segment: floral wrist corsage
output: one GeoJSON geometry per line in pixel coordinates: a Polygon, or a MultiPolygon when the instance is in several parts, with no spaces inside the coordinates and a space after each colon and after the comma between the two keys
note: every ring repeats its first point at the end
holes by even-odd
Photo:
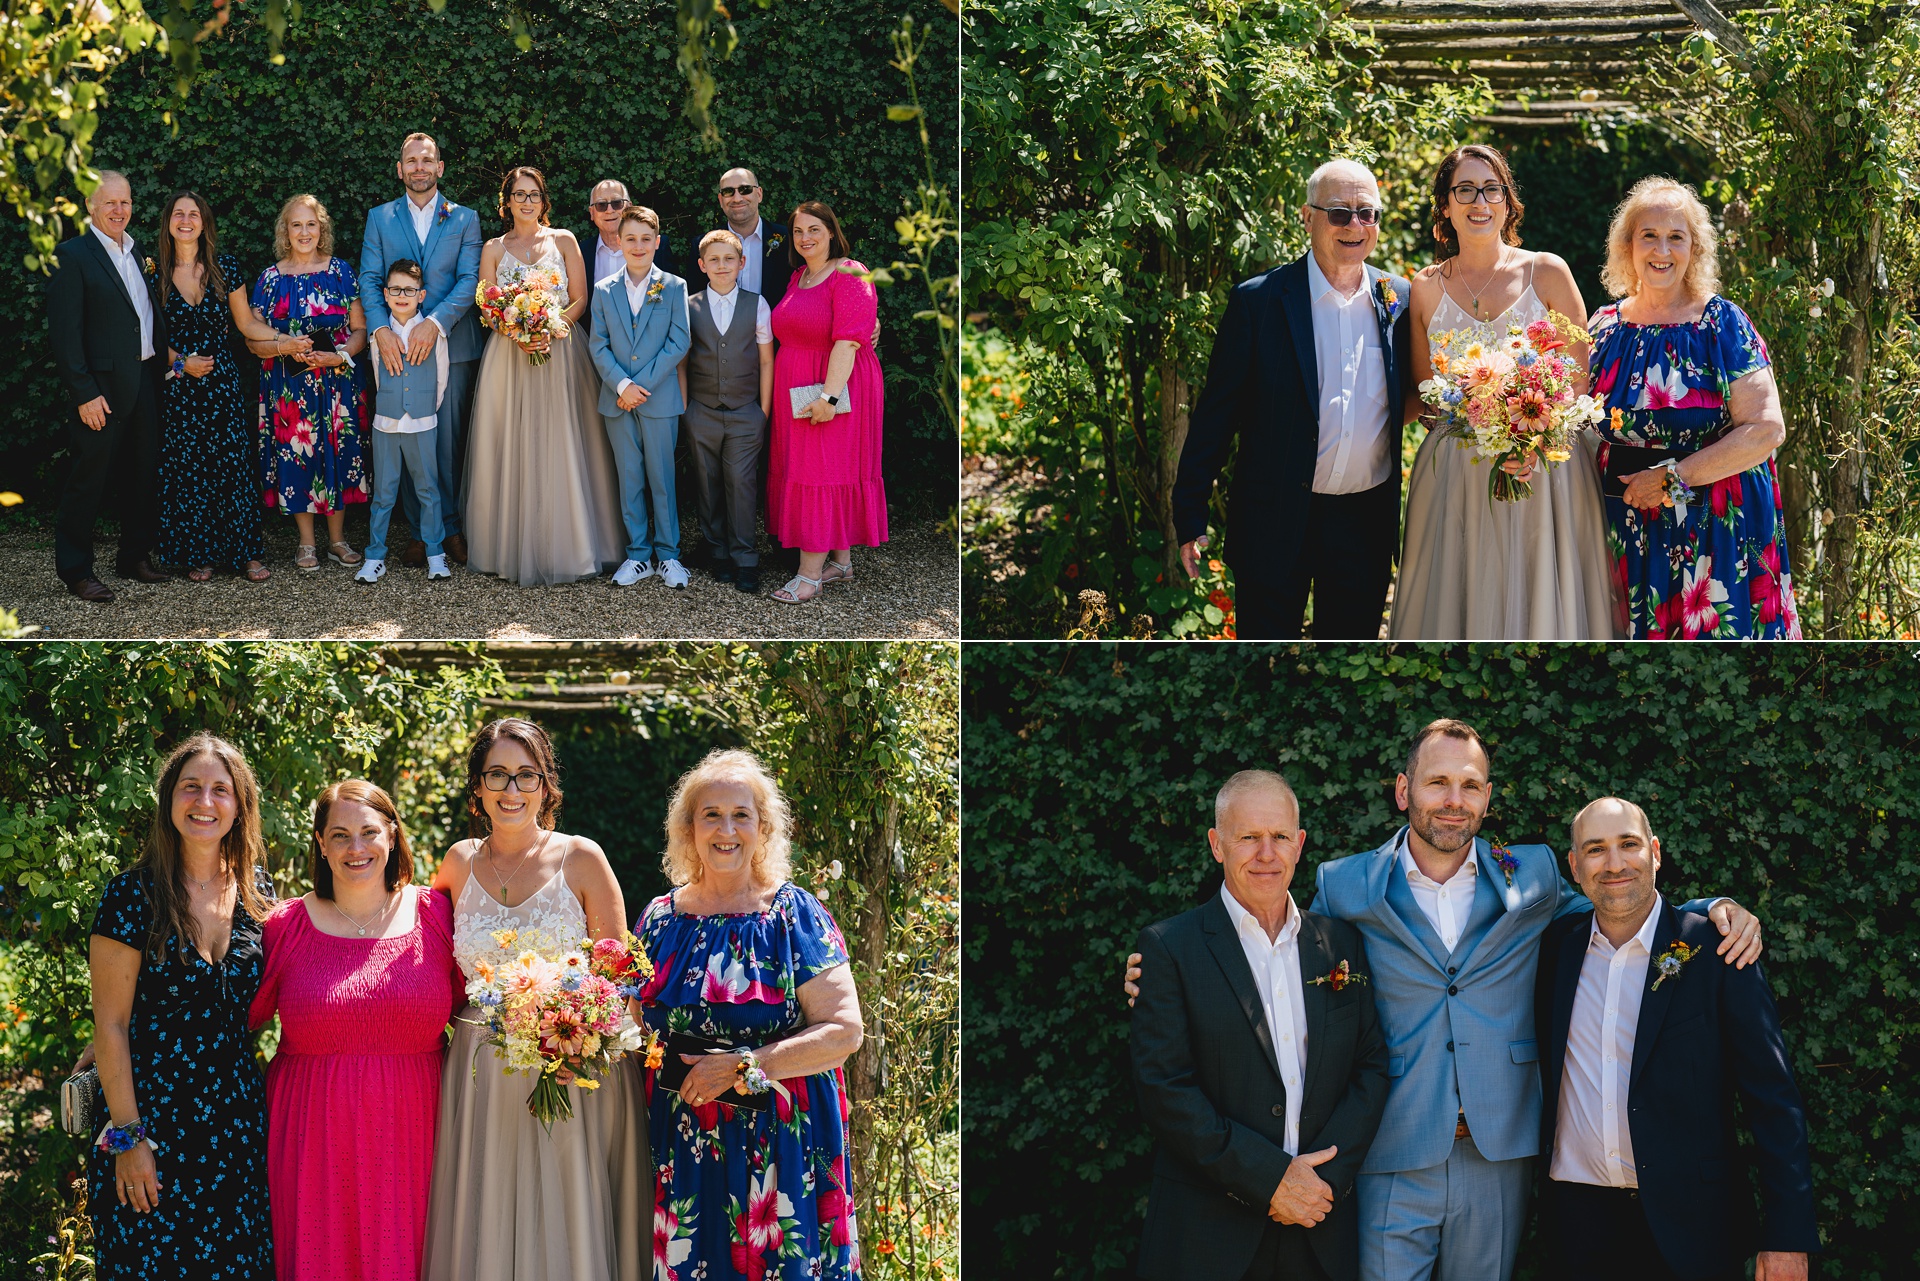
{"type": "Polygon", "coordinates": [[[1659,464],[1667,470],[1665,491],[1673,507],[1676,521],[1684,524],[1688,505],[1695,499],[1694,490],[1677,474],[1678,460],[1670,458],[1659,464]]]}
{"type": "Polygon", "coordinates": [[[755,1094],[766,1093],[771,1087],[771,1082],[760,1066],[752,1050],[746,1049],[741,1051],[740,1058],[736,1071],[742,1088],[745,1092],[755,1094]]]}
{"type": "Polygon", "coordinates": [[[143,1122],[136,1121],[125,1127],[110,1124],[103,1128],[95,1146],[110,1155],[117,1155],[130,1151],[141,1142],[147,1140],[147,1132],[143,1122]]]}

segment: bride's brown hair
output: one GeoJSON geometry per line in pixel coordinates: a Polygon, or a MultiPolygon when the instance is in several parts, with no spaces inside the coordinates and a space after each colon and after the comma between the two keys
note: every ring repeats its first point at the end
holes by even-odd
{"type": "Polygon", "coordinates": [[[1461,162],[1467,159],[1477,159],[1492,168],[1507,193],[1505,205],[1507,216],[1501,232],[1504,243],[1517,246],[1523,243],[1517,230],[1524,216],[1524,206],[1520,199],[1510,168],[1502,153],[1493,147],[1481,144],[1468,144],[1456,148],[1443,159],[1435,173],[1432,188],[1432,232],[1440,247],[1435,263],[1443,262],[1458,255],[1460,248],[1456,232],[1445,212],[1449,201],[1454,174],[1461,162]]]}

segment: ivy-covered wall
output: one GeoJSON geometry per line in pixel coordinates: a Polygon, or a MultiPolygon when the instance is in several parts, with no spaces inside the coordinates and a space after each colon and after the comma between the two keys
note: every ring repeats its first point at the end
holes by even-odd
{"type": "MultiPolygon", "coordinates": [[[[894,222],[926,172],[915,127],[887,120],[887,107],[908,101],[905,78],[893,68],[890,35],[904,15],[931,32],[916,73],[939,182],[958,183],[956,20],[937,0],[784,0],[738,6],[739,45],[730,59],[713,61],[718,147],[706,147],[681,113],[688,85],[676,66],[673,0],[452,0],[436,15],[424,0],[308,0],[286,33],[284,64],[271,66],[263,29],[241,20],[203,46],[204,67],[182,101],[166,56],[147,52],[114,75],[95,146],[94,165],[128,172],[136,194],[134,233],[151,254],[167,194],[179,186],[195,188],[215,206],[222,248],[237,255],[250,282],[272,259],[272,221],[286,196],[313,191],[335,220],[336,252],[357,265],[367,209],[403,193],[394,170],[402,137],[418,128],[435,134],[447,163],[442,191],[481,212],[486,236],[504,230],[493,212],[502,175],[519,163],[541,168],[556,202],[555,224],[587,230],[586,195],[596,179],[617,177],[660,214],[682,266],[698,236],[723,222],[712,189],[726,167],[748,165],[767,188],[762,214],[778,221],[800,200],[823,199],[839,213],[857,259],[880,268],[900,252],[894,222]],[[508,25],[514,7],[530,17],[531,49],[519,52],[508,25]]],[[[50,359],[41,278],[21,265],[28,247],[22,223],[0,218],[0,368],[0,486],[49,504],[65,468],[57,462],[72,415],[50,359]]],[[[904,284],[882,289],[880,359],[888,381],[884,464],[894,507],[945,513],[952,504],[957,448],[936,397],[937,356],[929,323],[911,317],[927,306],[924,288],[904,284]]]]}
{"type": "MultiPolygon", "coordinates": [[[[1825,1246],[1813,1275],[1891,1281],[1920,1269],[1920,693],[1920,650],[1892,645],[1430,647],[1080,644],[967,647],[963,669],[965,980],[964,1218],[970,1277],[1112,1277],[1130,1274],[1145,1206],[1151,1142],[1137,1112],[1128,1068],[1122,960],[1141,926],[1187,909],[1213,865],[1205,840],[1214,792],[1231,772],[1249,766],[1282,770],[1299,792],[1308,839],[1295,885],[1310,887],[1319,861],[1378,846],[1398,827],[1391,785],[1412,731],[1439,715],[1467,719],[1491,742],[1495,799],[1483,832],[1500,840],[1566,846],[1566,823],[1586,799],[1613,792],[1644,804],[1663,843],[1662,890],[1678,900],[1707,891],[1731,894],[1763,918],[1767,967],[1810,1120],[1816,1202],[1825,1246]]],[[[1541,1278],[1541,1260],[1529,1240],[1521,1275],[1541,1278]]]]}

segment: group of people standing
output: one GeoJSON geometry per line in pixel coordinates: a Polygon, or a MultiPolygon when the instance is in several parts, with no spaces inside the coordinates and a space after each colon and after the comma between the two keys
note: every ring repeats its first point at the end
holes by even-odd
{"type": "Polygon", "coordinates": [[[397,506],[415,535],[392,559],[449,578],[452,561],[529,586],[608,574],[622,588],[650,577],[685,588],[691,561],[744,591],[758,593],[761,497],[771,537],[798,554],[798,574],[772,598],[798,604],[853,576],[852,548],[887,541],[887,512],[881,464],[884,382],[876,356],[877,296],[829,205],[803,201],[782,225],[760,217],[764,189],[750,169],[728,169],[715,188],[727,224],[700,239],[690,282],[677,275],[658,218],[611,178],[591,189],[591,249],[552,220],[544,175],[525,165],[506,174],[495,210],[506,231],[483,243],[480,214],[440,192],[444,163],[432,136],[411,134],[396,166],[405,194],[368,212],[358,268],[334,254],[334,220],[315,195],[292,196],[276,217],[273,261],[249,286],[235,258],[219,249],[212,206],[196,191],[172,195],[151,257],[128,232],[134,200],[126,177],[108,170],[88,201],[91,229],[60,246],[47,300],[54,357],[77,409],[71,472],[56,517],[56,570],[74,596],[103,603],[114,597],[93,566],[93,526],[111,484],[126,493],[116,571],[138,581],[209,580],[219,570],[267,580],[261,511],[275,507],[297,522],[296,568],[338,564],[370,584],[388,573],[387,529],[397,506]],[[535,273],[550,281],[568,332],[522,341],[486,331],[476,293],[535,273]],[[701,553],[683,558],[676,460],[683,434],[701,553]],[[256,412],[247,412],[233,335],[262,361],[256,412]],[[345,510],[373,504],[365,555],[345,539],[345,510]]]}
{"type": "Polygon", "coordinates": [[[690,1033],[727,1049],[692,1056],[677,1087],[630,1054],[591,1090],[571,1087],[574,1113],[545,1131],[526,1106],[532,1079],[509,1073],[488,1046],[466,982],[530,949],[554,953],[624,933],[629,921],[618,881],[596,843],[556,830],[563,795],[553,745],[537,724],[511,717],[487,724],[469,745],[464,803],[474,835],[451,848],[428,887],[413,884],[413,852],[390,796],[362,779],[332,784],[314,804],[312,892],[276,903],[265,870],[258,783],[238,748],[206,732],[180,743],[160,769],[153,826],[139,863],[108,884],[93,922],[90,958],[96,1026],[93,1054],[111,1121],[89,1159],[89,1198],[101,1277],[367,1281],[639,1281],[647,1277],[858,1278],[861,1264],[850,1187],[845,1059],[861,1045],[862,1019],[843,935],[823,904],[791,880],[791,809],[768,770],[747,751],[715,751],[678,781],[669,803],[665,865],[672,886],[632,926],[654,966],[630,1013],[659,1035],[690,1033]],[[250,1033],[278,1015],[281,1040],[262,1079],[250,1033]]]}
{"type": "Polygon", "coordinates": [[[1558,255],[1519,248],[1524,207],[1504,156],[1478,143],[1449,152],[1432,177],[1430,217],[1438,260],[1409,281],[1369,265],[1384,208],[1374,176],[1356,161],[1329,161],[1310,176],[1304,216],[1311,247],[1300,259],[1236,285],[1219,326],[1204,392],[1195,405],[1173,493],[1174,520],[1188,572],[1196,576],[1205,545],[1211,492],[1237,436],[1240,448],[1228,501],[1225,557],[1235,573],[1239,638],[1299,638],[1310,606],[1315,639],[1375,639],[1391,587],[1390,638],[1412,640],[1800,638],[1775,452],[1786,434],[1766,345],[1742,309],[1720,293],[1713,219],[1691,188],[1665,177],[1639,181],[1613,213],[1602,281],[1615,300],[1589,316],[1572,272],[1558,255]],[[1593,340],[1571,351],[1606,415],[1594,428],[1580,428],[1569,460],[1545,468],[1536,457],[1502,464],[1534,489],[1520,500],[1490,501],[1485,470],[1456,439],[1429,430],[1407,475],[1403,534],[1401,429],[1428,412],[1413,389],[1434,375],[1433,347],[1444,335],[1493,347],[1553,312],[1585,328],[1593,340]]]}

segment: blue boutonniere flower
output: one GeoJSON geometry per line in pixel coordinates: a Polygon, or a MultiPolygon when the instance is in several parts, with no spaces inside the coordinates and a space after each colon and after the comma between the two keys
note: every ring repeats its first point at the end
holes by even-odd
{"type": "Polygon", "coordinates": [[[1381,303],[1387,314],[1389,321],[1398,317],[1396,309],[1400,301],[1390,279],[1383,277],[1376,282],[1376,290],[1381,303]]]}
{"type": "Polygon", "coordinates": [[[767,245],[768,249],[772,250],[780,248],[784,242],[784,238],[780,234],[776,233],[768,239],[767,245]]]}
{"type": "Polygon", "coordinates": [[[1518,868],[1517,858],[1506,848],[1495,845],[1490,848],[1491,857],[1504,875],[1506,885],[1512,888],[1514,874],[1518,868]]]}
{"type": "Polygon", "coordinates": [[[1684,966],[1700,950],[1680,941],[1676,941],[1655,960],[1654,965],[1657,975],[1649,990],[1657,990],[1660,985],[1669,978],[1678,977],[1684,966]]]}
{"type": "Polygon", "coordinates": [[[450,215],[452,204],[443,196],[440,201],[436,218],[436,224],[444,224],[450,215]]]}

